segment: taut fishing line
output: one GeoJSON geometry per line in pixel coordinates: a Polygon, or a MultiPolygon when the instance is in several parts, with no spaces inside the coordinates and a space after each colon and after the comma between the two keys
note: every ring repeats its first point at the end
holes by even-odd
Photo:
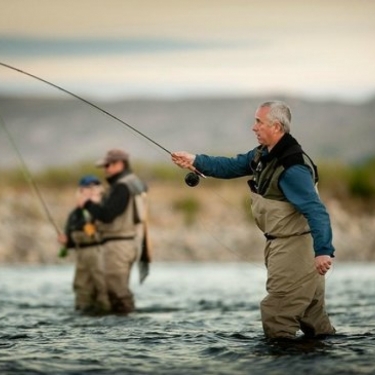
{"type": "MultiPolygon", "coordinates": [[[[88,100],[58,85],[44,79],[40,77],[5,63],[0,62],[0,65],[4,67],[25,75],[35,79],[59,90],[75,98],[89,106],[95,109],[108,116],[150,142],[171,156],[172,152],[142,132],[113,114],[109,112],[88,100]]],[[[195,169],[194,172],[190,172],[186,177],[186,182],[190,186],[195,186],[199,183],[199,176],[205,178],[205,176],[195,169]],[[197,176],[198,180],[195,177],[195,181],[191,182],[194,179],[193,174],[197,176]]]]}
{"type": "Polygon", "coordinates": [[[91,102],[66,89],[65,89],[58,85],[25,71],[4,63],[0,62],[0,65],[15,71],[33,78],[55,88],[71,96],[92,107],[115,120],[130,129],[134,132],[146,139],[167,153],[171,155],[171,151],[170,151],[157,142],[152,139],[137,129],[114,115],[91,102]]]}
{"type": "Polygon", "coordinates": [[[27,166],[11,134],[6,126],[4,120],[0,114],[0,123],[12,147],[17,155],[21,165],[21,169],[23,173],[25,178],[31,186],[39,201],[46,215],[48,220],[55,230],[57,234],[61,234],[63,232],[59,228],[52,216],[50,211],[42,195],[27,166]]]}

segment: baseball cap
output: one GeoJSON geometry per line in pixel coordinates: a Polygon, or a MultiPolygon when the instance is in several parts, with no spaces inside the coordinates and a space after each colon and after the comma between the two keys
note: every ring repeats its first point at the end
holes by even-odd
{"type": "Polygon", "coordinates": [[[87,187],[93,185],[100,185],[101,183],[100,179],[97,177],[93,175],[84,175],[79,181],[79,186],[82,187],[87,187]]]}
{"type": "Polygon", "coordinates": [[[98,167],[103,167],[107,164],[118,161],[128,161],[129,157],[129,154],[124,151],[120,149],[113,149],[108,151],[104,158],[103,158],[99,160],[94,164],[98,167]]]}

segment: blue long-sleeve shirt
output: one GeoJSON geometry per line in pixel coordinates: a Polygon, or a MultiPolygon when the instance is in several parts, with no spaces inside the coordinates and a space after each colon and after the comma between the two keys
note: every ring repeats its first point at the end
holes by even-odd
{"type": "MultiPolygon", "coordinates": [[[[315,255],[328,255],[333,256],[334,252],[334,248],[332,244],[332,231],[329,216],[315,189],[314,183],[310,169],[306,166],[297,164],[290,167],[282,174],[279,180],[279,186],[288,201],[307,219],[313,239],[315,255]]],[[[246,176],[253,174],[249,164],[256,154],[254,149],[245,154],[240,154],[235,157],[230,158],[226,157],[217,157],[205,155],[197,155],[195,160],[194,165],[199,171],[208,176],[219,178],[228,179],[246,176]]]]}

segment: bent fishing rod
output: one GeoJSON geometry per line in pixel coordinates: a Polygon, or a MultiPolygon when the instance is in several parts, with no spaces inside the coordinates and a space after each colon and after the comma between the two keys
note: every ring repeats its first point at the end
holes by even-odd
{"type": "Polygon", "coordinates": [[[12,147],[17,155],[21,165],[21,169],[26,179],[29,183],[34,191],[46,215],[48,220],[55,230],[58,235],[62,233],[62,232],[55,221],[40,191],[27,166],[23,158],[21,153],[16,144],[3,119],[0,114],[0,123],[12,147]]]}
{"type": "MultiPolygon", "coordinates": [[[[65,93],[66,94],[77,99],[82,102],[100,112],[106,115],[134,132],[150,142],[171,156],[172,152],[142,132],[106,110],[84,98],[60,86],[35,75],[0,61],[0,66],[7,68],[37,80],[65,93]]],[[[24,167],[24,172],[27,178],[30,182],[40,201],[47,216],[49,221],[53,226],[58,234],[61,233],[52,216],[45,201],[44,200],[23,159],[13,139],[2,121],[0,116],[0,121],[11,142],[11,143],[16,151],[21,162],[24,167]]],[[[193,166],[190,171],[185,177],[185,183],[190,187],[194,187],[198,185],[200,181],[200,177],[206,178],[206,176],[195,168],[193,166]]],[[[59,256],[64,257],[66,253],[66,248],[61,248],[59,256]]],[[[223,245],[218,239],[213,236],[214,239],[223,245]]],[[[229,247],[224,245],[225,249],[229,247]]]]}
{"type": "MultiPolygon", "coordinates": [[[[88,100],[58,85],[44,79],[40,77],[5,63],[1,62],[0,61],[0,65],[4,67],[30,77],[46,84],[73,97],[106,115],[113,119],[142,137],[155,145],[168,154],[172,156],[172,152],[136,128],[111,113],[88,100]]],[[[199,177],[206,178],[204,175],[193,167],[193,171],[187,174],[185,178],[186,184],[191,187],[198,185],[199,181],[199,177]]]]}

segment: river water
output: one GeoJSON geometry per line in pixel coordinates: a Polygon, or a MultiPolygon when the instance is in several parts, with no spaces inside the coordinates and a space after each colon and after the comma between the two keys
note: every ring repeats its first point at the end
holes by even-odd
{"type": "Polygon", "coordinates": [[[260,320],[259,303],[265,294],[266,269],[260,264],[231,263],[227,264],[195,263],[154,263],[147,281],[139,286],[137,270],[133,271],[131,283],[136,299],[137,311],[127,317],[110,315],[99,317],[81,316],[73,311],[73,294],[71,289],[73,266],[0,266],[0,374],[216,374],[375,374],[375,264],[336,264],[327,276],[327,308],[338,334],[320,341],[313,340],[292,344],[273,344],[264,339],[260,320]]]}

